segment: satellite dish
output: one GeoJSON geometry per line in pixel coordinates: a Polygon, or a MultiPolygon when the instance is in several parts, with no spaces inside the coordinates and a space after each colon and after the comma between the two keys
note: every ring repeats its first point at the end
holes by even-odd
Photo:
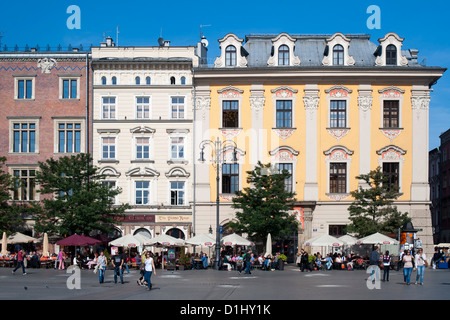
{"type": "Polygon", "coordinates": [[[203,37],[201,40],[202,45],[205,47],[207,47],[209,43],[207,39],[203,37]]]}
{"type": "Polygon", "coordinates": [[[161,37],[159,38],[158,39],[159,46],[164,46],[164,39],[161,37]]]}

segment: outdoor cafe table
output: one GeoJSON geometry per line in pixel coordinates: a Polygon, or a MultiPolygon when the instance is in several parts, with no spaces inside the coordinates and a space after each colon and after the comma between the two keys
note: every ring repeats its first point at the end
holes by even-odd
{"type": "Polygon", "coordinates": [[[40,263],[42,267],[51,268],[54,263],[55,263],[57,259],[56,257],[44,258],[46,257],[41,257],[40,259],[40,263]]]}
{"type": "Polygon", "coordinates": [[[0,257],[0,265],[3,267],[12,267],[14,264],[14,258],[2,257],[0,257]]]}

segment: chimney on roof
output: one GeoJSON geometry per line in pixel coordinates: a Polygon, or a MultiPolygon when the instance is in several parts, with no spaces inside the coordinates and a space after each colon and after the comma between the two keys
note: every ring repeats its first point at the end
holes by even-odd
{"type": "Polygon", "coordinates": [[[105,42],[101,42],[101,47],[115,47],[115,44],[112,38],[113,37],[108,36],[104,39],[106,40],[105,42]]]}

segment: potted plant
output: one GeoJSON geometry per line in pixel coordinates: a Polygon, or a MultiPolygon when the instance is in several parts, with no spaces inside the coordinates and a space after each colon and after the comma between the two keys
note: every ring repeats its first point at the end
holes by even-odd
{"type": "Polygon", "coordinates": [[[279,270],[284,270],[284,265],[287,261],[287,259],[286,255],[282,254],[281,253],[278,257],[279,270]]]}
{"type": "Polygon", "coordinates": [[[183,247],[180,254],[179,263],[179,270],[185,270],[185,267],[188,261],[188,260],[185,253],[184,247],[183,247]]]}

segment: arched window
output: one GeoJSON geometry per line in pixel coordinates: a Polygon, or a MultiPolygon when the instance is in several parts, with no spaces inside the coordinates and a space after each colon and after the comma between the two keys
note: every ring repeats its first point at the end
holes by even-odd
{"type": "Polygon", "coordinates": [[[186,78],[185,77],[181,77],[181,84],[184,85],[186,84],[186,78]]]}
{"type": "Polygon", "coordinates": [[[136,77],[135,79],[135,83],[136,85],[140,85],[140,77],[136,77]]]}
{"type": "Polygon", "coordinates": [[[146,84],[149,85],[151,84],[151,79],[148,75],[146,78],[146,84]]]}
{"type": "Polygon", "coordinates": [[[334,46],[333,51],[333,65],[344,65],[344,49],[342,45],[338,44],[334,46]]]}
{"type": "Polygon", "coordinates": [[[171,86],[172,85],[176,84],[175,83],[175,77],[172,76],[170,79],[171,86]]]}
{"type": "Polygon", "coordinates": [[[386,47],[386,65],[397,65],[397,49],[395,45],[391,44],[386,47]]]}
{"type": "Polygon", "coordinates": [[[225,51],[225,65],[228,66],[236,66],[236,50],[235,46],[231,45],[228,45],[225,51]]]}
{"type": "Polygon", "coordinates": [[[171,228],[165,233],[168,235],[178,239],[185,239],[185,237],[184,232],[177,228],[171,228]]]}
{"type": "Polygon", "coordinates": [[[148,230],[144,228],[139,228],[141,229],[136,230],[133,235],[137,235],[139,234],[149,239],[152,238],[151,235],[151,234],[148,230]]]}
{"type": "Polygon", "coordinates": [[[106,85],[107,81],[105,76],[104,75],[101,79],[101,81],[102,85],[106,85]]]}
{"type": "Polygon", "coordinates": [[[289,56],[289,47],[286,45],[281,45],[278,50],[278,65],[281,66],[288,66],[290,65],[289,56]]]}
{"type": "Polygon", "coordinates": [[[117,79],[114,75],[112,78],[112,84],[115,85],[117,84],[117,79]]]}

